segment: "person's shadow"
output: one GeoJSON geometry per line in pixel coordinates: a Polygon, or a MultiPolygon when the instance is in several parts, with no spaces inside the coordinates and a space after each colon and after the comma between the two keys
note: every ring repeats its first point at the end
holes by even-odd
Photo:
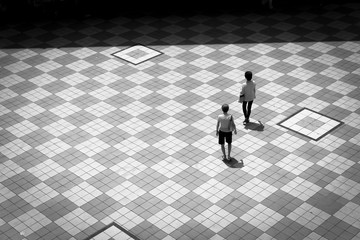
{"type": "Polygon", "coordinates": [[[244,128],[247,129],[257,131],[264,131],[264,127],[265,128],[261,121],[257,121],[260,123],[250,122],[246,124],[245,124],[244,128]]]}
{"type": "Polygon", "coordinates": [[[223,160],[223,161],[228,167],[233,168],[240,168],[244,167],[244,164],[242,160],[239,160],[239,161],[232,157],[231,156],[230,160],[223,160]]]}

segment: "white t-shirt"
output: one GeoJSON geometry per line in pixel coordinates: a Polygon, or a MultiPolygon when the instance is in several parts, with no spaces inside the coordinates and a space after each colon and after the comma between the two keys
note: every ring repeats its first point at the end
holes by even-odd
{"type": "Polygon", "coordinates": [[[245,82],[242,86],[242,89],[240,95],[245,94],[245,99],[243,100],[247,102],[249,101],[253,101],[256,97],[255,92],[256,84],[255,82],[246,80],[246,84],[245,82]]]}

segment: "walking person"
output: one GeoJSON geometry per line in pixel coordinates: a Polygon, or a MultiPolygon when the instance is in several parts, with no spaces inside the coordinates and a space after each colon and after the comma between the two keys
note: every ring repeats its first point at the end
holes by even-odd
{"type": "Polygon", "coordinates": [[[228,114],[229,106],[228,104],[223,104],[222,107],[223,114],[219,115],[218,117],[216,129],[216,136],[218,136],[219,137],[218,142],[221,146],[221,148],[223,155],[223,160],[231,160],[232,134],[233,130],[236,135],[237,133],[236,127],[235,123],[234,118],[231,114],[228,114]],[[228,158],[226,157],[225,148],[225,140],[228,145],[228,158]]]}
{"type": "Polygon", "coordinates": [[[251,71],[246,71],[245,73],[245,77],[246,81],[242,86],[241,93],[240,91],[239,102],[243,104],[242,105],[243,112],[245,119],[243,122],[244,126],[245,125],[250,122],[249,121],[253,101],[256,97],[256,84],[253,80],[252,82],[252,77],[253,75],[251,71]]]}

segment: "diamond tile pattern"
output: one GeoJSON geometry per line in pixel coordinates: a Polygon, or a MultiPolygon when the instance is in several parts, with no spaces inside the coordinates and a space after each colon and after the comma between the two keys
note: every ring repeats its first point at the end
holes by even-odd
{"type": "Polygon", "coordinates": [[[0,30],[0,218],[0,239],[69,239],[73,240],[94,239],[162,239],[166,240],[183,239],[261,239],[354,240],[360,237],[360,117],[359,78],[360,74],[359,3],[324,3],[321,8],[305,4],[294,10],[280,7],[273,11],[257,8],[216,13],[168,14],[145,16],[96,17],[5,23],[0,30]],[[244,164],[225,164],[221,159],[222,154],[215,135],[216,118],[223,103],[229,103],[239,134],[233,135],[232,154],[233,160],[244,164]],[[242,106],[236,101],[247,70],[253,71],[257,89],[250,124],[243,127],[242,106]],[[263,125],[263,129],[253,128],[259,120],[263,125]],[[119,230],[116,224],[126,229],[130,236],[119,230]],[[106,231],[98,232],[113,223],[106,231]]]}

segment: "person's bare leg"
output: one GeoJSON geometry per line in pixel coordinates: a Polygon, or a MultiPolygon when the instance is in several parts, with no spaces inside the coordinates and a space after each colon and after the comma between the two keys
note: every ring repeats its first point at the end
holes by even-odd
{"type": "Polygon", "coordinates": [[[228,160],[230,160],[231,156],[231,151],[232,145],[230,144],[232,143],[228,144],[228,160]]]}
{"type": "Polygon", "coordinates": [[[221,149],[223,154],[223,158],[226,159],[225,148],[224,144],[221,144],[221,149]]]}

